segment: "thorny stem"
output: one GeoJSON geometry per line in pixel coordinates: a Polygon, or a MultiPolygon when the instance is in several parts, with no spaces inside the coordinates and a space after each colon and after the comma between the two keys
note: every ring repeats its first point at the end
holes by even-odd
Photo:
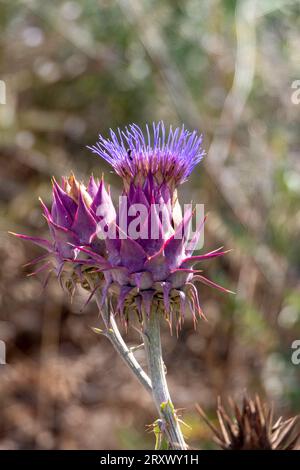
{"type": "Polygon", "coordinates": [[[155,404],[163,423],[162,433],[164,432],[172,449],[176,449],[187,450],[187,446],[184,439],[168,389],[165,373],[165,369],[162,357],[162,353],[160,333],[160,316],[158,312],[152,308],[150,316],[143,312],[143,327],[144,341],[150,375],[152,383],[152,392],[155,404]]]}
{"type": "Polygon", "coordinates": [[[117,325],[112,315],[110,315],[107,304],[102,307],[100,293],[96,289],[95,297],[98,307],[106,328],[106,331],[102,333],[108,338],[118,353],[137,378],[142,385],[147,391],[151,393],[152,389],[151,380],[142,368],[136,359],[134,355],[127,346],[124,341],[120,333],[117,325]]]}

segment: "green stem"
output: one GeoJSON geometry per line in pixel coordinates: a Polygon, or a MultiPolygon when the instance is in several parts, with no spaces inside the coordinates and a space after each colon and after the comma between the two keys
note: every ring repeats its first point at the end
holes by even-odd
{"type": "MultiPolygon", "coordinates": [[[[110,315],[107,304],[105,306],[101,306],[101,298],[100,293],[96,289],[95,295],[96,301],[101,315],[105,325],[106,329],[103,333],[110,341],[120,356],[137,378],[141,384],[147,391],[151,393],[152,389],[151,380],[139,364],[131,350],[127,346],[122,337],[120,333],[117,325],[112,315],[110,315]]],[[[90,280],[89,282],[92,287],[93,285],[90,280]]]]}
{"type": "Polygon", "coordinates": [[[162,432],[164,431],[169,442],[171,448],[176,449],[186,450],[187,446],[184,440],[168,388],[165,373],[165,369],[162,357],[162,353],[160,333],[160,314],[153,308],[149,317],[144,311],[143,318],[143,326],[144,342],[147,358],[150,378],[152,383],[152,392],[155,404],[163,424],[162,432]]]}

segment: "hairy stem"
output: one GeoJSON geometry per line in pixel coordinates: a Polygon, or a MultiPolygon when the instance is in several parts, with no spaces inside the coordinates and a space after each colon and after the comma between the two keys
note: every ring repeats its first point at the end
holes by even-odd
{"type": "Polygon", "coordinates": [[[152,383],[152,392],[155,404],[162,422],[162,432],[164,432],[169,442],[171,448],[176,449],[186,450],[187,446],[184,439],[168,389],[165,373],[165,369],[162,357],[162,352],[160,334],[160,313],[152,309],[150,317],[144,312],[143,316],[144,336],[144,341],[150,375],[152,383]]]}
{"type": "Polygon", "coordinates": [[[124,341],[120,333],[117,325],[112,315],[110,315],[107,304],[101,308],[101,300],[100,293],[96,289],[95,296],[98,307],[106,328],[106,330],[103,334],[108,338],[120,356],[137,378],[142,385],[147,391],[151,393],[152,389],[151,380],[142,368],[136,359],[134,355],[127,346],[124,341]]]}

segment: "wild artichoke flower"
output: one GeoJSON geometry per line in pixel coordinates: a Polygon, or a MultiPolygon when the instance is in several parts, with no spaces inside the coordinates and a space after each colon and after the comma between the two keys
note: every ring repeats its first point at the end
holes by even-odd
{"type": "Polygon", "coordinates": [[[198,227],[193,240],[187,240],[188,228],[192,220],[192,211],[182,216],[177,196],[177,187],[187,179],[196,164],[200,162],[204,154],[202,147],[202,136],[198,136],[196,132],[189,132],[184,127],[166,130],[163,123],[153,124],[152,131],[147,124],[145,137],[141,128],[134,124],[116,133],[111,130],[109,140],[100,136],[97,144],[89,148],[110,163],[116,172],[123,180],[124,185],[123,196],[119,207],[114,236],[106,237],[107,263],[99,262],[99,258],[89,250],[81,249],[95,261],[95,266],[105,271],[106,285],[103,296],[110,292],[117,300],[115,309],[127,323],[130,313],[136,312],[141,320],[143,308],[149,316],[152,307],[164,312],[171,326],[174,320],[177,326],[181,326],[186,311],[190,310],[195,320],[197,314],[202,315],[198,297],[198,293],[193,281],[200,281],[225,291],[226,290],[201,275],[193,268],[198,262],[225,254],[220,249],[198,256],[191,256],[199,238],[203,222],[198,227]],[[137,229],[132,236],[132,225],[137,229]],[[135,218],[139,211],[138,224],[135,218]]]}
{"type": "Polygon", "coordinates": [[[177,187],[186,180],[195,166],[203,158],[202,137],[195,132],[189,132],[184,127],[166,130],[163,123],[159,122],[151,129],[146,125],[146,137],[138,126],[133,124],[123,131],[111,132],[109,139],[99,138],[99,142],[91,149],[111,164],[118,175],[122,178],[124,187],[117,213],[102,180],[98,183],[91,177],[87,187],[77,181],[73,175],[62,180],[62,186],[54,180],[52,206],[50,211],[42,202],[43,211],[49,227],[49,240],[17,234],[21,238],[29,240],[46,249],[47,253],[33,261],[45,263],[35,272],[46,270],[55,271],[61,283],[72,294],[77,282],[92,292],[90,296],[94,295],[104,323],[104,330],[95,330],[105,335],[145,388],[152,393],[159,415],[160,429],[166,436],[170,448],[187,449],[178,418],[167,387],[160,337],[160,314],[164,314],[171,327],[175,321],[177,330],[182,324],[186,311],[190,310],[195,321],[197,315],[203,316],[194,281],[199,281],[227,292],[227,290],[207,279],[194,267],[198,262],[225,254],[220,249],[201,255],[193,256],[204,223],[201,219],[193,238],[188,238],[194,211],[190,209],[182,215],[177,195],[177,187]],[[112,308],[127,325],[130,314],[136,313],[140,320],[148,366],[149,377],[143,370],[121,336],[114,318],[111,314],[112,308]]]}
{"type": "Polygon", "coordinates": [[[29,240],[46,249],[47,253],[34,261],[45,263],[35,271],[54,270],[63,285],[72,293],[77,282],[89,288],[83,273],[91,272],[91,268],[98,273],[92,284],[101,286],[102,304],[107,298],[116,299],[114,309],[127,324],[130,313],[135,312],[141,320],[143,308],[149,316],[153,306],[164,314],[171,326],[175,320],[177,328],[181,326],[186,311],[190,311],[195,319],[197,315],[203,316],[194,282],[199,281],[227,292],[227,290],[204,277],[195,267],[196,263],[225,254],[220,249],[202,255],[192,256],[205,221],[200,223],[194,236],[190,241],[187,237],[193,214],[191,209],[183,216],[177,196],[177,187],[186,180],[195,166],[203,158],[202,137],[195,132],[189,132],[184,127],[166,130],[163,123],[153,124],[152,130],[146,124],[146,138],[138,126],[134,124],[122,131],[118,128],[118,133],[111,131],[110,139],[104,139],[101,135],[97,144],[90,148],[108,162],[123,179],[124,187],[117,216],[110,194],[105,188],[103,179],[97,183],[92,175],[87,186],[77,181],[73,175],[62,179],[62,186],[53,180],[52,208],[50,212],[41,200],[43,211],[48,224],[50,236],[49,240],[17,234],[18,237],[29,240]]]}
{"type": "Polygon", "coordinates": [[[48,223],[50,239],[45,239],[19,234],[14,234],[20,238],[30,241],[46,249],[47,253],[34,260],[30,264],[37,262],[45,262],[33,274],[46,270],[55,272],[63,286],[72,294],[77,282],[85,282],[81,271],[89,268],[88,260],[82,261],[78,264],[74,264],[81,253],[76,246],[87,246],[100,256],[106,253],[105,243],[97,235],[97,225],[101,221],[109,225],[115,218],[115,212],[110,195],[105,188],[103,178],[99,183],[91,176],[87,187],[77,181],[73,174],[69,178],[62,178],[62,186],[53,179],[52,203],[50,212],[45,204],[41,201],[44,216],[48,223]]]}

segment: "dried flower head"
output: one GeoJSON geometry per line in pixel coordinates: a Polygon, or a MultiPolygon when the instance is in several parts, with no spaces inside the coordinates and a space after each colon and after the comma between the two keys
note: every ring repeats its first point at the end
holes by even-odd
{"type": "Polygon", "coordinates": [[[198,411],[206,423],[213,432],[215,441],[223,450],[297,450],[297,443],[300,438],[300,432],[297,428],[298,420],[298,416],[283,421],[281,416],[278,420],[274,421],[273,416],[273,409],[266,404],[263,404],[257,395],[254,400],[245,397],[241,409],[234,400],[230,400],[230,415],[227,414],[220,400],[218,402],[217,413],[219,424],[219,429],[214,426],[209,419],[200,406],[197,406],[198,411]]]}

